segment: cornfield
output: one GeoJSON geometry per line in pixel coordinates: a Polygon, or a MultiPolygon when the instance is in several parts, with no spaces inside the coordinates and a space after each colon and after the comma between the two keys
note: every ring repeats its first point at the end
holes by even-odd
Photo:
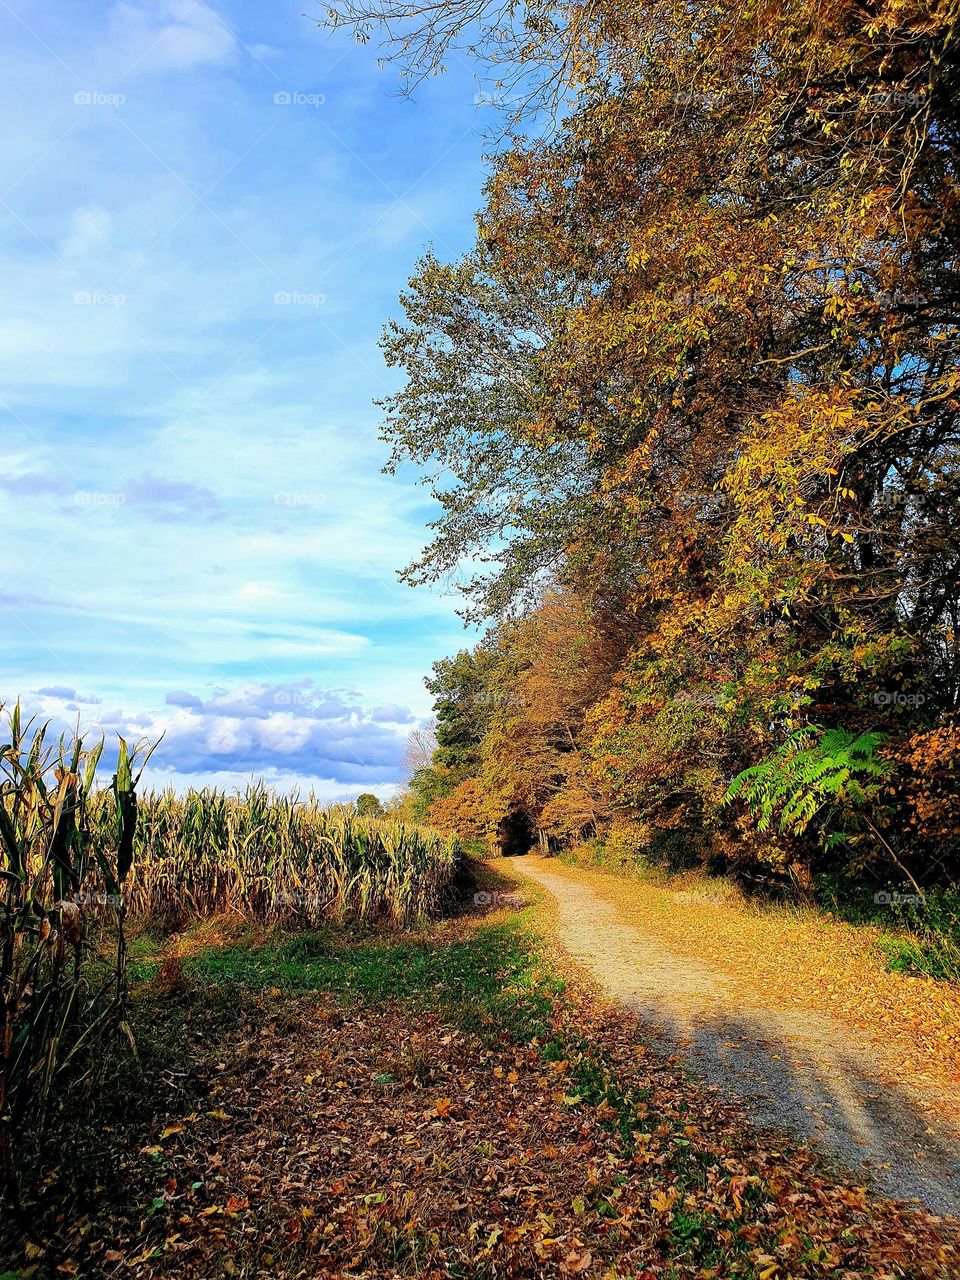
{"type": "MultiPolygon", "coordinates": [[[[359,818],[347,807],[324,808],[313,795],[304,800],[273,795],[261,785],[252,785],[240,796],[209,789],[178,796],[172,792],[147,794],[139,799],[132,870],[125,889],[126,908],[131,915],[174,923],[197,917],[230,912],[261,921],[287,921],[313,924],[329,919],[404,924],[439,913],[456,873],[460,856],[456,841],[429,829],[373,818],[359,818]]],[[[94,825],[109,831],[114,821],[114,796],[105,791],[94,795],[90,813],[94,825]]]]}
{"type": "Polygon", "coordinates": [[[47,743],[47,727],[22,726],[19,706],[10,714],[8,740],[0,742],[0,1193],[17,1209],[24,1150],[37,1144],[47,1112],[62,1105],[77,1083],[92,1080],[97,1046],[107,1035],[132,1037],[125,1020],[126,980],[125,919],[130,916],[179,926],[192,918],[232,912],[255,920],[315,924],[327,919],[404,924],[439,913],[457,875],[461,855],[456,841],[428,829],[356,815],[349,808],[325,808],[312,796],[305,801],[275,796],[257,784],[238,797],[215,790],[137,795],[137,785],[151,750],[120,741],[117,768],[109,788],[95,788],[103,742],[86,751],[78,737],[47,743]]]}
{"type": "Polygon", "coordinates": [[[110,825],[94,833],[89,822],[89,800],[103,743],[85,752],[80,738],[47,743],[47,727],[22,726],[19,705],[9,717],[9,740],[0,743],[0,1193],[19,1208],[18,1158],[25,1133],[35,1142],[48,1108],[60,1104],[65,1084],[88,1072],[98,1038],[122,1028],[125,1002],[124,883],[130,866],[137,815],[133,757],[122,738],[111,790],[110,825]],[[90,893],[102,898],[113,910],[88,921],[81,905],[90,893]]]}

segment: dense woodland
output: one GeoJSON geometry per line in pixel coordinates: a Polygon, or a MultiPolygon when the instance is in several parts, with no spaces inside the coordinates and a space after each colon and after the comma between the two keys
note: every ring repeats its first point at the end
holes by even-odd
{"type": "MultiPolygon", "coordinates": [[[[446,27],[412,12],[392,48],[414,79],[461,39],[498,74],[508,120],[492,158],[475,248],[456,263],[425,256],[402,299],[405,319],[386,328],[384,352],[405,380],[384,407],[394,463],[419,463],[442,506],[433,542],[405,573],[411,582],[445,581],[467,562],[466,615],[489,626],[478,647],[436,665],[436,751],[415,760],[409,804],[436,824],[514,849],[536,839],[554,849],[596,841],[627,856],[724,868],[805,888],[818,868],[837,868],[921,893],[960,870],[958,443],[960,309],[958,151],[960,92],[956,5],[926,2],[643,3],[591,2],[528,6],[524,23],[482,6],[478,25],[458,3],[442,6],[446,27]]],[[[365,37],[393,5],[341,14],[365,37]]]]}

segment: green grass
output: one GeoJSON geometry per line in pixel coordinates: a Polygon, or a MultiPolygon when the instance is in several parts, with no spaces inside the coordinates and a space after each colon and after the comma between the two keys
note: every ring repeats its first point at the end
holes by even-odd
{"type": "Polygon", "coordinates": [[[883,935],[878,942],[889,971],[919,976],[927,976],[939,981],[960,982],[960,945],[946,938],[914,937],[898,935],[883,935]]]}
{"type": "Polygon", "coordinates": [[[878,926],[881,931],[878,944],[888,969],[894,972],[926,976],[942,981],[960,982],[960,888],[936,888],[927,892],[924,899],[913,901],[915,896],[902,890],[878,892],[876,885],[853,885],[839,877],[823,877],[817,884],[818,901],[843,920],[853,924],[878,926]]]}
{"type": "Polygon", "coordinates": [[[628,1144],[633,1132],[650,1127],[646,1091],[623,1089],[593,1047],[576,1033],[558,1034],[553,1017],[555,1003],[564,997],[566,983],[551,967],[526,912],[508,919],[483,923],[464,937],[428,930],[420,934],[360,939],[338,928],[275,936],[258,945],[244,937],[229,945],[203,949],[185,959],[182,973],[188,985],[204,993],[204,1001],[226,1011],[239,1005],[246,995],[275,989],[292,993],[325,992],[352,1004],[378,1005],[391,1000],[416,1011],[439,1011],[465,1031],[524,1044],[537,1042],[548,1061],[569,1060],[577,1102],[595,1107],[605,1101],[616,1117],[608,1121],[628,1144]]]}
{"type": "Polygon", "coordinates": [[[563,981],[548,973],[540,961],[527,923],[519,919],[484,926],[466,938],[406,935],[386,941],[374,939],[352,942],[342,931],[316,931],[280,937],[256,948],[244,943],[202,951],[184,961],[184,978],[199,985],[239,986],[254,990],[277,988],[293,992],[320,991],[371,1004],[395,999],[419,1008],[442,1010],[466,1030],[481,1031],[494,1027],[520,1042],[549,1036],[552,1000],[563,991],[563,981]]]}

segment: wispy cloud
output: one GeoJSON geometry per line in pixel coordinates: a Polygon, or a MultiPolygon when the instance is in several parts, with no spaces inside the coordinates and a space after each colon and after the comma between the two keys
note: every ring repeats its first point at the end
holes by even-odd
{"type": "Polygon", "coordinates": [[[69,485],[63,477],[38,473],[25,472],[20,474],[0,475],[0,488],[7,492],[25,497],[50,494],[59,496],[69,492],[69,485]]]}
{"type": "Polygon", "coordinates": [[[205,486],[191,483],[187,481],[158,477],[150,473],[145,473],[124,482],[121,491],[125,502],[140,506],[154,514],[160,514],[170,518],[187,515],[210,518],[223,516],[223,510],[213,491],[205,486]]]}
{"type": "Polygon", "coordinates": [[[110,48],[112,58],[125,69],[127,75],[134,71],[144,73],[172,70],[183,72],[203,64],[220,62],[234,52],[236,45],[234,36],[216,12],[199,0],[160,0],[144,7],[118,2],[109,10],[110,48]]]}
{"type": "Polygon", "coordinates": [[[38,696],[53,699],[59,701],[98,705],[102,699],[92,695],[82,695],[72,688],[65,686],[51,686],[38,688],[35,692],[38,696]]]}

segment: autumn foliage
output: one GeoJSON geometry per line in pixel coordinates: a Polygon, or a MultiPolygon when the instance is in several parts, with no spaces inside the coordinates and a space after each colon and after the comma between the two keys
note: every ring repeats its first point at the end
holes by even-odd
{"type": "Polygon", "coordinates": [[[435,802],[436,820],[484,822],[490,839],[521,814],[533,834],[554,845],[618,833],[651,856],[768,868],[803,883],[818,864],[876,865],[920,885],[957,871],[960,548],[957,535],[960,368],[958,364],[958,68],[955,15],[941,3],[804,4],[550,4],[555,41],[526,50],[535,73],[562,48],[570,107],[557,128],[515,135],[494,161],[475,250],[451,266],[427,256],[403,299],[407,320],[386,330],[386,358],[406,372],[405,386],[387,402],[386,432],[398,462],[411,459],[430,469],[443,510],[435,541],[407,572],[413,582],[447,574],[466,557],[482,570],[464,584],[473,615],[492,624],[478,651],[486,695],[472,721],[473,759],[435,802]],[[742,770],[768,763],[770,796],[806,788],[800,825],[730,795],[742,770]],[[875,787],[827,749],[867,734],[875,787]],[[832,781],[825,792],[810,757],[784,749],[798,730],[832,781]]]}

